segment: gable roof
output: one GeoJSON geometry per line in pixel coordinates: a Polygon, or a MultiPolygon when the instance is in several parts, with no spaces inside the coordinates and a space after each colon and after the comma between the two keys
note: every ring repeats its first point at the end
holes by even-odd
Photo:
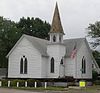
{"type": "Polygon", "coordinates": [[[64,40],[64,43],[66,47],[66,55],[64,56],[70,57],[71,53],[73,50],[76,44],[76,47],[77,51],[78,51],[85,39],[86,38],[77,38],[75,39],[68,39],[64,40]]]}
{"type": "Polygon", "coordinates": [[[35,37],[27,35],[24,35],[32,44],[36,49],[38,49],[40,53],[44,56],[48,56],[47,51],[47,44],[49,41],[35,37]]]}
{"type": "MultiPolygon", "coordinates": [[[[30,41],[33,46],[42,54],[40,55],[47,56],[48,56],[47,51],[47,46],[49,42],[50,41],[42,39],[27,35],[23,34],[25,35],[22,35],[22,36],[17,42],[11,50],[6,57],[8,57],[13,51],[16,47],[21,41],[24,37],[29,41],[30,41]]],[[[77,49],[78,50],[82,43],[83,40],[84,42],[85,38],[78,38],[76,39],[68,39],[64,40],[64,43],[66,47],[66,56],[68,56],[69,57],[76,43],[78,46],[76,47],[77,49]]]]}
{"type": "Polygon", "coordinates": [[[17,46],[21,41],[24,37],[25,38],[29,41],[30,41],[33,46],[37,49],[38,49],[39,52],[44,56],[48,56],[46,51],[47,49],[47,42],[49,41],[42,39],[31,36],[23,34],[21,37],[10,51],[7,55],[6,57],[10,57],[9,56],[17,46]]]}

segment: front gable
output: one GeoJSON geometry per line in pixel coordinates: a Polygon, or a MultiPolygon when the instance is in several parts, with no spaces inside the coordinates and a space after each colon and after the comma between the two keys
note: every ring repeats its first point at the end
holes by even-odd
{"type": "Polygon", "coordinates": [[[31,47],[32,49],[32,47],[36,49],[36,51],[40,53],[38,49],[35,48],[37,47],[33,47],[35,46],[24,36],[26,35],[22,35],[21,37],[10,51],[7,55],[6,57],[8,57],[14,52],[18,50],[16,49],[21,49],[22,47],[25,48],[26,46],[27,49],[31,47]]]}
{"type": "Polygon", "coordinates": [[[77,57],[76,59],[77,61],[76,65],[77,63],[77,70],[76,73],[77,71],[77,76],[81,78],[81,77],[86,78],[92,78],[92,66],[93,60],[91,55],[91,51],[87,42],[85,38],[85,41],[84,39],[80,48],[77,52],[76,58],[77,57]],[[85,65],[86,71],[85,73],[82,73],[82,59],[84,58],[86,62],[85,64],[86,66],[85,65]]]}
{"type": "Polygon", "coordinates": [[[9,78],[13,77],[14,78],[18,77],[18,78],[22,77],[23,78],[31,78],[29,77],[33,78],[32,77],[36,78],[37,77],[41,77],[41,53],[33,46],[29,40],[27,40],[27,38],[22,36],[21,38],[16,44],[10,52],[8,57],[9,59],[8,58],[9,62],[8,75],[9,78]],[[28,70],[27,74],[21,74],[20,71],[20,61],[23,56],[24,56],[26,57],[28,62],[27,65],[28,66],[27,69],[28,69],[27,72],[28,70]]]}

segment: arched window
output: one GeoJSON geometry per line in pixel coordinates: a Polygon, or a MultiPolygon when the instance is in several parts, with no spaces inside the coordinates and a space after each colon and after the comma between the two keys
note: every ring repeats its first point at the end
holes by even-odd
{"type": "Polygon", "coordinates": [[[86,72],[86,60],[83,55],[82,62],[82,74],[85,74],[86,72]]]}
{"type": "Polygon", "coordinates": [[[61,34],[59,37],[59,41],[61,42],[61,34]]]}
{"type": "Polygon", "coordinates": [[[24,65],[24,73],[27,74],[27,58],[25,58],[24,65]]]}
{"type": "Polygon", "coordinates": [[[51,73],[54,73],[54,58],[52,56],[51,61],[51,73]]]}
{"type": "Polygon", "coordinates": [[[60,64],[63,65],[63,59],[62,57],[60,64]]]}
{"type": "Polygon", "coordinates": [[[20,74],[23,74],[23,58],[21,58],[20,63],[20,74]]]}
{"type": "Polygon", "coordinates": [[[56,42],[56,38],[54,34],[53,38],[53,42],[56,42]]]}
{"type": "Polygon", "coordinates": [[[27,74],[27,58],[24,56],[23,56],[20,61],[20,74],[27,74]]]}

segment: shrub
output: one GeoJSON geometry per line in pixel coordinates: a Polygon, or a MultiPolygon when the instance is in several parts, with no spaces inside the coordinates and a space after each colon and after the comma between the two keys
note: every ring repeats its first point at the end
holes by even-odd
{"type": "Polygon", "coordinates": [[[15,79],[17,80],[12,80],[11,83],[11,87],[16,87],[17,86],[17,82],[20,80],[15,79]]]}
{"type": "Polygon", "coordinates": [[[0,80],[2,81],[2,85],[3,87],[7,87],[8,85],[8,80],[0,80]]]}
{"type": "Polygon", "coordinates": [[[67,86],[76,86],[75,82],[68,82],[67,86]]]}
{"type": "Polygon", "coordinates": [[[97,80],[98,76],[98,74],[94,69],[92,72],[92,77],[94,81],[97,80]]]}
{"type": "Polygon", "coordinates": [[[32,79],[28,79],[27,81],[28,85],[28,87],[34,87],[34,82],[36,82],[32,79]]]}
{"type": "Polygon", "coordinates": [[[97,80],[95,81],[94,82],[95,85],[100,85],[100,80],[97,80]]]}
{"type": "Polygon", "coordinates": [[[25,80],[18,80],[19,84],[19,87],[24,87],[25,85],[25,80]]]}

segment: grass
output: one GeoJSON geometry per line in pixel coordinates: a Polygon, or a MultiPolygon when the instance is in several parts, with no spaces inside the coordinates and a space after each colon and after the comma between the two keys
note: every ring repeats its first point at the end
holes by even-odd
{"type": "Polygon", "coordinates": [[[71,89],[70,91],[74,93],[74,91],[79,91],[77,92],[81,93],[82,90],[84,93],[90,92],[88,93],[100,93],[100,85],[95,85],[97,86],[90,86],[85,88],[75,89],[71,89]]]}
{"type": "Polygon", "coordinates": [[[47,90],[60,91],[65,91],[68,90],[63,87],[47,87],[46,89],[43,87],[36,87],[38,88],[30,87],[12,87],[15,89],[28,90],[37,90],[42,91],[40,90],[44,91],[42,90],[47,90]]]}
{"type": "MultiPolygon", "coordinates": [[[[47,87],[46,89],[45,87],[37,87],[36,89],[35,87],[7,87],[7,86],[4,87],[3,88],[9,88],[9,89],[19,89],[19,90],[37,90],[37,91],[41,91],[42,90],[43,91],[43,90],[53,90],[53,91],[66,91],[68,89],[63,87],[47,87]]],[[[1,88],[2,88],[2,87],[1,88]]]]}
{"type": "MultiPolygon", "coordinates": [[[[43,87],[36,87],[38,88],[30,87],[11,87],[9,88],[22,90],[35,91],[46,91],[44,90],[53,91],[70,91],[70,93],[75,93],[73,92],[77,91],[77,93],[81,93],[82,90],[84,93],[90,92],[88,93],[99,93],[100,89],[100,85],[94,85],[96,86],[85,87],[87,88],[75,89],[73,88],[71,89],[63,87],[47,87],[46,89],[43,87]]],[[[7,87],[6,86],[6,88],[7,88],[7,87]]]]}

